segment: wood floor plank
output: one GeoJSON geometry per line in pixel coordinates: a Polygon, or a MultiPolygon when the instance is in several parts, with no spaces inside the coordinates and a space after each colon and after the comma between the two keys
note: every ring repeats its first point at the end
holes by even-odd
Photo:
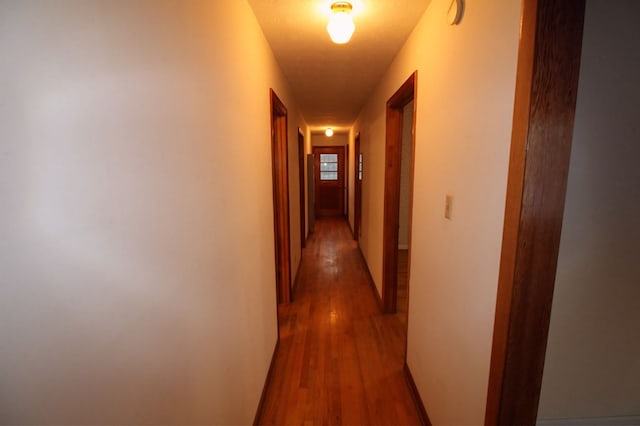
{"type": "Polygon", "coordinates": [[[420,419],[403,374],[406,338],[406,307],[399,306],[397,315],[382,315],[369,283],[365,266],[345,221],[341,219],[319,219],[303,253],[300,268],[300,278],[292,304],[279,306],[280,345],[274,364],[274,373],[266,393],[264,406],[259,424],[289,425],[420,424],[420,419]]]}

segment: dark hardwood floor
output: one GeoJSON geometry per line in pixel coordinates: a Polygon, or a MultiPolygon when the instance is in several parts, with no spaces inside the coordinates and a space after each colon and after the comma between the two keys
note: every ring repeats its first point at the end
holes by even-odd
{"type": "Polygon", "coordinates": [[[321,219],[316,222],[315,229],[303,251],[299,283],[294,295],[294,303],[279,308],[280,336],[279,350],[274,361],[273,375],[267,390],[259,424],[349,425],[372,424],[420,424],[419,417],[403,375],[406,335],[406,310],[396,315],[382,315],[368,279],[367,273],[347,224],[343,219],[321,219]]]}

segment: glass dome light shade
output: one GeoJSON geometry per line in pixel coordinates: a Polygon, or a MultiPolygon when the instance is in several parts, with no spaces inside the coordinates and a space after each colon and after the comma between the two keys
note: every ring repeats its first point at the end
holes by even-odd
{"type": "Polygon", "coordinates": [[[352,7],[350,3],[346,2],[337,2],[331,5],[332,14],[327,26],[327,30],[333,42],[337,44],[343,44],[348,42],[351,38],[355,30],[355,26],[352,19],[351,13],[352,7]]]}

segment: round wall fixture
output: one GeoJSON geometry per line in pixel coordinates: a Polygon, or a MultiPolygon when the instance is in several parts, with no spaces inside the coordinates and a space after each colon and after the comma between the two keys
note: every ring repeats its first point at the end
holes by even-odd
{"type": "Polygon", "coordinates": [[[464,10],[464,0],[452,0],[450,6],[448,10],[448,17],[447,17],[449,25],[458,25],[461,21],[464,10]]]}

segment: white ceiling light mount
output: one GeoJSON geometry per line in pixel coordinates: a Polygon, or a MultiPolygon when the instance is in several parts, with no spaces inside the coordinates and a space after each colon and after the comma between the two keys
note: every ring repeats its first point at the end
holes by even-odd
{"type": "Polygon", "coordinates": [[[353,8],[351,3],[346,1],[336,1],[331,6],[331,16],[327,26],[327,30],[333,42],[337,44],[345,44],[351,39],[352,35],[355,30],[355,26],[352,19],[351,12],[353,8]]]}

